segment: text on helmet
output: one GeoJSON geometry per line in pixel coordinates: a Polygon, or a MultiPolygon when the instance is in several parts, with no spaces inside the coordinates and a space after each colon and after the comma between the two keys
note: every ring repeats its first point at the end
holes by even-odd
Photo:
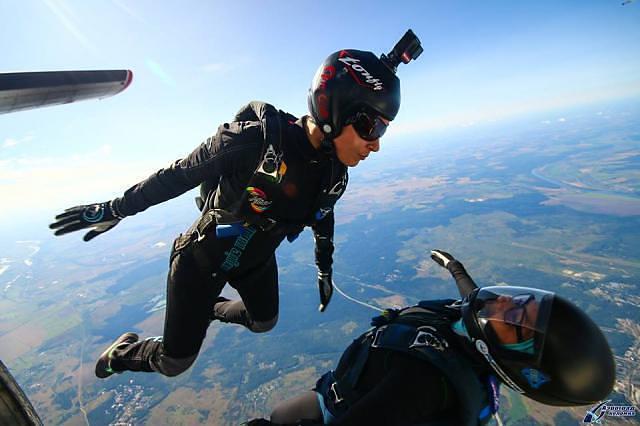
{"type": "Polygon", "coordinates": [[[342,51],[338,60],[344,64],[358,83],[362,84],[359,78],[352,71],[359,73],[365,80],[365,82],[372,86],[372,90],[379,91],[384,90],[383,84],[380,79],[376,78],[361,65],[360,64],[360,60],[349,56],[347,51],[342,51]]]}

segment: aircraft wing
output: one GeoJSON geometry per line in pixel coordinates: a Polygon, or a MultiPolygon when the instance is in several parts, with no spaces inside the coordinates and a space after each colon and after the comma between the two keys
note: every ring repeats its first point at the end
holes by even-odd
{"type": "MultiPolygon", "coordinates": [[[[82,100],[112,96],[125,90],[131,84],[133,73],[129,70],[97,70],[95,71],[56,71],[34,72],[0,73],[0,114],[54,105],[69,103],[82,100]]],[[[43,424],[24,392],[0,359],[0,425],[31,426],[39,426],[43,424]]]]}
{"type": "Polygon", "coordinates": [[[64,104],[87,99],[102,98],[114,95],[123,91],[130,85],[133,75],[131,70],[93,70],[89,71],[55,71],[33,72],[0,73],[0,114],[52,105],[64,104]]]}
{"type": "Polygon", "coordinates": [[[4,425],[29,426],[41,426],[43,423],[36,413],[30,402],[22,390],[4,364],[0,360],[0,424],[4,425]]]}

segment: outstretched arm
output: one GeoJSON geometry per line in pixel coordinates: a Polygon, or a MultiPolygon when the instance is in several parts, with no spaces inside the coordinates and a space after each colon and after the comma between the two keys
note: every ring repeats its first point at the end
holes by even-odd
{"type": "Polygon", "coordinates": [[[252,170],[263,141],[261,128],[257,125],[251,125],[245,122],[232,122],[219,127],[218,132],[200,145],[188,156],[175,162],[171,166],[161,169],[144,180],[128,189],[123,196],[110,201],[73,207],[58,215],[55,222],[49,226],[55,230],[55,235],[61,235],[83,229],[90,229],[83,239],[87,241],[112,228],[123,218],[141,212],[154,205],[178,196],[195,187],[204,181],[215,181],[223,175],[231,174],[240,169],[252,170]]]}
{"type": "Polygon", "coordinates": [[[463,264],[457,260],[450,254],[441,250],[436,249],[431,251],[431,258],[437,263],[448,270],[454,278],[460,294],[462,298],[466,297],[474,290],[478,287],[465,269],[463,264]]]}
{"type": "Polygon", "coordinates": [[[260,126],[250,126],[243,122],[232,122],[220,126],[216,134],[212,136],[199,145],[193,152],[184,158],[176,161],[168,167],[159,170],[144,180],[129,188],[123,196],[115,199],[114,204],[122,215],[129,216],[143,211],[152,206],[176,197],[194,188],[205,181],[216,181],[223,175],[232,173],[235,168],[244,166],[245,161],[249,169],[255,168],[255,159],[263,140],[260,126]],[[255,155],[244,155],[249,152],[255,155]]]}

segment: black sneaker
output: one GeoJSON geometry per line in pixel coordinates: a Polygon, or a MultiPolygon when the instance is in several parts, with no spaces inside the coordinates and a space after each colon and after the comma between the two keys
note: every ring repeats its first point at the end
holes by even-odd
{"type": "Polygon", "coordinates": [[[107,348],[100,356],[97,361],[95,369],[95,375],[99,378],[106,378],[115,373],[120,373],[120,371],[116,371],[111,368],[110,363],[112,359],[114,350],[136,342],[139,340],[139,336],[132,332],[128,332],[122,335],[107,348]]]}

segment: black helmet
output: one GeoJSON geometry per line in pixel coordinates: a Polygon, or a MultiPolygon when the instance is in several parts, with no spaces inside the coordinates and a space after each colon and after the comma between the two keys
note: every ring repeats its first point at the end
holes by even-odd
{"type": "Polygon", "coordinates": [[[318,69],[313,79],[308,96],[309,112],[325,135],[325,139],[332,139],[340,134],[347,120],[360,112],[381,116],[388,120],[394,120],[400,106],[400,83],[395,74],[397,65],[401,62],[407,63],[412,59],[416,59],[422,51],[420,42],[410,29],[388,55],[383,55],[379,58],[371,52],[351,49],[341,50],[328,56],[318,69]]]}
{"type": "Polygon", "coordinates": [[[591,404],[605,399],[612,390],[615,378],[615,363],[610,347],[598,326],[581,310],[571,302],[551,292],[525,287],[496,286],[477,289],[468,296],[462,307],[463,321],[475,347],[507,386],[535,400],[549,405],[566,406],[591,404]]]}

